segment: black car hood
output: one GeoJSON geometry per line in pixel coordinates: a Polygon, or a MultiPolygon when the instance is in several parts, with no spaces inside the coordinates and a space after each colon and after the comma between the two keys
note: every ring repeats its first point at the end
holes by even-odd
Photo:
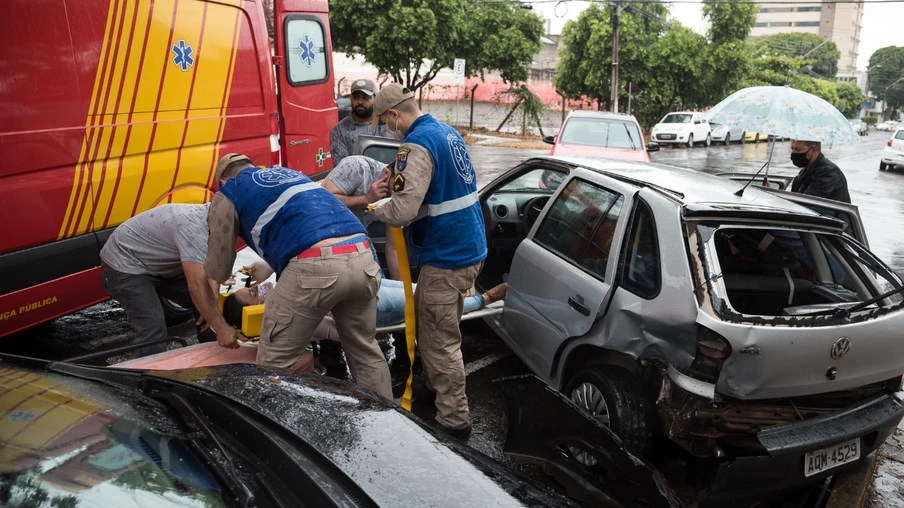
{"type": "Polygon", "coordinates": [[[351,478],[380,506],[453,506],[457,507],[516,506],[575,506],[567,498],[555,494],[512,472],[478,452],[424,426],[399,407],[365,390],[356,389],[347,383],[327,378],[252,365],[229,365],[176,371],[146,372],[143,377],[151,381],[155,378],[172,381],[214,393],[264,416],[307,442],[351,478]]]}

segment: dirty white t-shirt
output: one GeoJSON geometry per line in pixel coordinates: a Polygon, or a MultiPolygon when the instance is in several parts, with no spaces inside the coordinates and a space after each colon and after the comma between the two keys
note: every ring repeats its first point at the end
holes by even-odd
{"type": "Polygon", "coordinates": [[[209,235],[207,222],[209,203],[200,205],[172,204],[157,207],[142,213],[126,221],[115,230],[106,243],[100,253],[101,260],[115,270],[124,273],[140,275],[152,275],[170,278],[183,274],[182,262],[205,263],[209,235]]]}
{"type": "MultiPolygon", "coordinates": [[[[366,195],[374,181],[378,179],[386,164],[366,156],[348,156],[332,170],[327,178],[346,196],[366,195]]],[[[372,214],[366,214],[364,209],[352,211],[366,227],[372,221],[372,214]]]]}

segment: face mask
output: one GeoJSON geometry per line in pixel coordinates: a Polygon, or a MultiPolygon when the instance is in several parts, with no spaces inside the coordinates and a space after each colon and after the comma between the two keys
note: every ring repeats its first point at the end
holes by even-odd
{"type": "Polygon", "coordinates": [[[271,283],[265,283],[258,286],[257,297],[258,303],[263,304],[265,301],[267,295],[272,287],[271,283]]]}
{"type": "Polygon", "coordinates": [[[807,158],[807,152],[801,153],[794,153],[792,152],[790,157],[792,163],[797,167],[802,168],[807,167],[810,161],[807,158]]]}
{"type": "Polygon", "coordinates": [[[398,119],[395,119],[395,129],[389,127],[388,122],[386,124],[388,132],[393,139],[400,141],[404,140],[405,136],[398,128],[398,119]]]}

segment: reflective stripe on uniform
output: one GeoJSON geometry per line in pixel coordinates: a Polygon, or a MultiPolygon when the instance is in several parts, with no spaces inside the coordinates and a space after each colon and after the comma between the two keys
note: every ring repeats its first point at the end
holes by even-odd
{"type": "Polygon", "coordinates": [[[464,196],[437,204],[427,206],[427,216],[438,216],[462,210],[468,208],[478,201],[478,191],[473,192],[464,196]]]}
{"type": "Polygon", "coordinates": [[[262,230],[275,216],[283,206],[290,199],[297,194],[319,188],[321,188],[321,184],[314,182],[310,182],[304,184],[292,186],[286,190],[272,203],[268,207],[258,218],[251,232],[255,248],[258,254],[263,257],[264,255],[260,246],[260,237],[262,230]]]}

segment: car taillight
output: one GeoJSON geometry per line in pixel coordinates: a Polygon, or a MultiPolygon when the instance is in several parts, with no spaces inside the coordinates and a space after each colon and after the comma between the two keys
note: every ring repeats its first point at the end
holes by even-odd
{"type": "Polygon", "coordinates": [[[700,327],[700,332],[698,333],[697,348],[700,354],[709,358],[720,360],[726,358],[731,355],[732,350],[730,345],[726,339],[720,335],[706,328],[700,327]]]}
{"type": "Polygon", "coordinates": [[[888,147],[892,147],[893,143],[893,138],[890,138],[887,143],[887,145],[888,147]]]}

